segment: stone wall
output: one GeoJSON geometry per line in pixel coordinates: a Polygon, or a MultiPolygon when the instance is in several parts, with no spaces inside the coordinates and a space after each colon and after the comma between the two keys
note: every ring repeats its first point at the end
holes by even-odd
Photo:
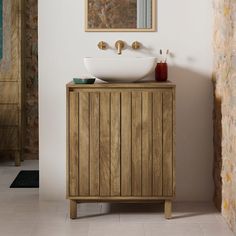
{"type": "Polygon", "coordinates": [[[214,0],[215,16],[215,31],[214,40],[215,62],[215,128],[215,143],[215,166],[216,168],[214,173],[216,190],[215,199],[217,205],[219,205],[222,193],[222,199],[221,206],[223,215],[229,224],[232,230],[236,233],[236,154],[236,0],[214,0]],[[218,175],[221,171],[221,176],[218,175]]]}
{"type": "Polygon", "coordinates": [[[26,118],[25,123],[26,123],[23,149],[25,159],[38,159],[38,113],[38,37],[37,33],[38,27],[38,0],[25,0],[25,23],[26,21],[25,30],[25,68],[25,87],[26,85],[25,94],[25,106],[26,112],[25,116],[26,118]]]}

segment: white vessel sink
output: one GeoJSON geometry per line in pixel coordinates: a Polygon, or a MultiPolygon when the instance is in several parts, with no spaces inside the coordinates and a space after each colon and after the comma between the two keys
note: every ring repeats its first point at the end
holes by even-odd
{"type": "Polygon", "coordinates": [[[142,79],[154,71],[156,63],[156,57],[147,57],[121,58],[123,57],[117,58],[92,58],[86,57],[88,58],[84,58],[84,63],[87,70],[92,76],[107,82],[123,82],[121,83],[130,82],[134,82],[142,79]]]}

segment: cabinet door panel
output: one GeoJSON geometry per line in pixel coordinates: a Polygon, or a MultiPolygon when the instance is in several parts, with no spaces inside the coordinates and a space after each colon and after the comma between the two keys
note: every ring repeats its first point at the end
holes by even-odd
{"type": "Polygon", "coordinates": [[[169,197],[173,196],[173,97],[172,90],[162,90],[150,91],[145,89],[134,91],[117,90],[113,91],[109,89],[89,91],[85,89],[80,92],[70,92],[69,111],[69,168],[70,196],[125,197],[161,197],[165,196],[169,197]]]}
{"type": "Polygon", "coordinates": [[[173,116],[172,112],[173,106],[172,91],[167,91],[169,92],[163,92],[163,195],[166,196],[172,196],[173,194],[173,119],[172,121],[173,116]]]}

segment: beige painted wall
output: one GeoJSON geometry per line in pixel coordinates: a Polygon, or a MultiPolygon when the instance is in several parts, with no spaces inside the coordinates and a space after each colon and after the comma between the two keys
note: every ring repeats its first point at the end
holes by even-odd
{"type": "Polygon", "coordinates": [[[212,166],[213,161],[212,140],[212,102],[213,102],[211,81],[212,63],[212,0],[181,0],[177,1],[163,0],[158,0],[158,32],[152,33],[84,33],[84,1],[72,0],[39,0],[39,71],[40,117],[40,198],[45,199],[65,199],[66,141],[66,115],[65,84],[70,81],[73,77],[86,73],[83,61],[84,56],[117,57],[115,51],[111,49],[105,52],[97,50],[97,44],[100,40],[104,40],[114,48],[114,44],[117,39],[122,39],[130,45],[135,39],[141,42],[146,47],[136,53],[130,50],[125,50],[123,56],[138,56],[157,55],[160,48],[172,50],[173,56],[170,62],[170,79],[177,83],[177,200],[193,200],[202,201],[211,200],[213,195],[212,166]]]}

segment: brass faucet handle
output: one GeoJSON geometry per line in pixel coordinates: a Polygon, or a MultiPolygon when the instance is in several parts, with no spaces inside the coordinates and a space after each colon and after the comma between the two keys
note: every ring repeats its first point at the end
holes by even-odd
{"type": "Polygon", "coordinates": [[[137,41],[136,41],[132,43],[132,48],[135,50],[139,49],[141,47],[141,43],[137,41]]]}
{"type": "Polygon", "coordinates": [[[100,41],[97,46],[98,46],[99,49],[103,50],[107,49],[107,43],[103,41],[100,41]]]}

